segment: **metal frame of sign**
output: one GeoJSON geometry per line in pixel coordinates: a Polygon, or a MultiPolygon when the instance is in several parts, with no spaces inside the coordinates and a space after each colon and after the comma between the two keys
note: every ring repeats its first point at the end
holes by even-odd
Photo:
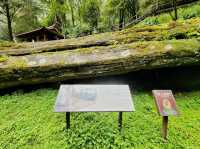
{"type": "Polygon", "coordinates": [[[58,94],[55,104],[55,112],[66,112],[66,128],[69,129],[70,127],[70,113],[73,112],[119,112],[118,119],[118,125],[120,132],[122,128],[122,112],[130,112],[135,111],[134,105],[133,103],[131,94],[128,85],[61,85],[58,94]]]}

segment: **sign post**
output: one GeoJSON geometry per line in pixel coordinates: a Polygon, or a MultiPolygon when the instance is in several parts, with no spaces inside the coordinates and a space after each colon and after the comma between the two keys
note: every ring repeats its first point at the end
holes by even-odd
{"type": "Polygon", "coordinates": [[[175,99],[171,90],[154,90],[152,91],[154,96],[154,97],[158,113],[162,116],[163,120],[161,121],[163,121],[162,128],[162,135],[165,140],[167,140],[168,123],[168,116],[174,116],[178,115],[178,112],[175,99]]]}
{"type": "Polygon", "coordinates": [[[162,131],[162,135],[165,140],[167,140],[167,136],[168,122],[168,116],[163,116],[163,124],[162,131]]]}

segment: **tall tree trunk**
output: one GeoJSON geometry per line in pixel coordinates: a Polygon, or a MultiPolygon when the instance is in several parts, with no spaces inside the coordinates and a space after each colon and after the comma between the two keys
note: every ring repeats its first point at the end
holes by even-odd
{"type": "Polygon", "coordinates": [[[124,9],[120,9],[119,12],[119,30],[122,30],[124,26],[124,9]]]}
{"type": "Polygon", "coordinates": [[[74,12],[72,7],[71,9],[72,21],[73,26],[75,26],[75,25],[74,12]]]}
{"type": "Polygon", "coordinates": [[[5,7],[7,20],[8,32],[9,33],[10,41],[13,41],[13,37],[12,26],[12,19],[11,18],[9,8],[10,10],[8,0],[6,0],[5,3],[5,7]]]}
{"type": "Polygon", "coordinates": [[[73,5],[71,0],[70,2],[70,7],[71,13],[72,25],[75,26],[75,19],[74,14],[74,10],[73,5]]]}
{"type": "Polygon", "coordinates": [[[178,18],[177,5],[177,0],[173,0],[174,12],[175,13],[174,20],[176,21],[178,18]]]}
{"type": "Polygon", "coordinates": [[[80,25],[82,24],[81,15],[81,6],[82,2],[81,4],[82,1],[80,0],[75,4],[77,5],[78,17],[78,18],[80,25]]]}

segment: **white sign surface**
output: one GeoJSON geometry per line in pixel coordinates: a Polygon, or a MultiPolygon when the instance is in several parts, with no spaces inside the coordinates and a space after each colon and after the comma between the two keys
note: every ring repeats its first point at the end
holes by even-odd
{"type": "Polygon", "coordinates": [[[131,95],[130,90],[128,85],[61,85],[58,94],[57,99],[55,105],[55,112],[101,112],[99,111],[106,112],[118,111],[125,112],[133,111],[135,110],[131,95]]]}

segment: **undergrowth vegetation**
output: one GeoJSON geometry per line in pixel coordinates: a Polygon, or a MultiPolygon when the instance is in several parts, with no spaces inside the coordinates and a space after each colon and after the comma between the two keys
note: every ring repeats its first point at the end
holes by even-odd
{"type": "MultiPolygon", "coordinates": [[[[188,19],[200,17],[200,2],[197,3],[197,4],[189,6],[190,7],[180,8],[178,10],[178,16],[179,20],[186,20],[188,19]]],[[[167,23],[172,21],[172,19],[171,15],[173,15],[173,13],[172,11],[170,16],[170,13],[164,13],[160,15],[146,18],[143,22],[140,23],[141,26],[141,24],[150,25],[156,25],[164,23],[167,23]]]]}
{"type": "Polygon", "coordinates": [[[65,129],[65,113],[55,113],[53,109],[55,100],[57,94],[57,90],[51,89],[41,89],[29,93],[25,93],[22,91],[15,92],[10,95],[5,95],[0,97],[0,148],[4,149],[9,148],[18,148],[23,149],[32,148],[36,149],[65,148],[89,148],[93,149],[97,148],[101,149],[106,148],[135,148],[139,149],[144,148],[151,149],[149,148],[156,149],[164,148],[198,149],[200,145],[200,118],[199,114],[200,110],[200,91],[196,91],[184,93],[176,93],[177,104],[180,111],[180,117],[169,117],[169,134],[167,144],[161,137],[160,133],[162,118],[158,116],[151,92],[133,92],[133,97],[135,105],[136,111],[131,113],[123,113],[123,130],[121,134],[118,131],[117,123],[118,113],[72,113],[70,130],[65,129]]]}

